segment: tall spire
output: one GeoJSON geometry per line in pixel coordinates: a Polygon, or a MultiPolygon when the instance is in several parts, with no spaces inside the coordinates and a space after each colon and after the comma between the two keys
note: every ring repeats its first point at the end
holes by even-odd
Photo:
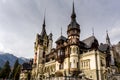
{"type": "Polygon", "coordinates": [[[111,45],[110,40],[108,33],[108,31],[106,31],[106,44],[108,44],[110,46],[111,45]]]}
{"type": "Polygon", "coordinates": [[[68,26],[67,33],[68,37],[72,36],[75,35],[73,36],[78,36],[79,38],[80,34],[80,26],[77,22],[76,20],[76,16],[75,9],[74,2],[73,0],[72,12],[71,17],[71,21],[69,25],[68,26]],[[77,31],[77,33],[73,33],[73,31],[77,31]]]}
{"type": "Polygon", "coordinates": [[[44,12],[44,17],[42,29],[41,36],[44,37],[44,35],[48,35],[46,33],[45,25],[46,27],[45,18],[45,14],[44,12]]]}
{"type": "Polygon", "coordinates": [[[72,13],[71,17],[73,21],[76,17],[76,15],[74,5],[74,0],[73,2],[73,6],[72,13]]]}

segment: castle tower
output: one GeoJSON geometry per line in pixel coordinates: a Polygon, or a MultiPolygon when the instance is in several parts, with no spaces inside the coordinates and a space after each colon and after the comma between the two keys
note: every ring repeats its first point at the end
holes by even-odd
{"type": "Polygon", "coordinates": [[[45,20],[45,16],[44,19],[42,29],[40,36],[41,38],[41,42],[40,40],[41,44],[40,46],[39,44],[39,50],[38,52],[39,54],[38,53],[39,57],[40,61],[39,59],[40,64],[43,64],[44,62],[45,55],[45,51],[47,47],[47,35],[45,27],[46,27],[45,20]]]}
{"type": "Polygon", "coordinates": [[[69,53],[70,57],[69,58],[68,57],[69,61],[70,65],[69,63],[70,72],[78,71],[79,59],[78,61],[79,57],[78,59],[79,53],[79,45],[80,31],[80,26],[77,22],[76,19],[76,15],[74,6],[74,2],[73,1],[73,5],[71,17],[71,21],[69,25],[68,26],[67,32],[68,38],[68,44],[70,44],[69,49],[70,47],[69,51],[70,49],[69,53]]]}
{"type": "MultiPolygon", "coordinates": [[[[42,29],[41,33],[36,35],[36,40],[34,44],[34,53],[35,51],[34,63],[38,65],[40,64],[44,64],[45,60],[45,56],[48,52],[48,47],[50,38],[49,40],[48,38],[45,27],[46,27],[45,20],[45,16],[44,18],[42,28],[42,29]]],[[[53,37],[51,36],[50,36],[51,38],[53,37]]],[[[52,44],[52,43],[51,42],[51,44],[52,44]]]]}

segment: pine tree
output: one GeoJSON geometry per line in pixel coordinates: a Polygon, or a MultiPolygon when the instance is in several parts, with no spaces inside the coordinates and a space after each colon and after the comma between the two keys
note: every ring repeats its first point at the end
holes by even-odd
{"type": "Polygon", "coordinates": [[[18,67],[17,66],[14,78],[15,80],[19,80],[20,75],[21,67],[19,64],[18,67]]]}
{"type": "Polygon", "coordinates": [[[0,72],[2,70],[1,66],[0,68],[0,72]]]}
{"type": "Polygon", "coordinates": [[[0,73],[0,78],[6,79],[5,78],[7,79],[8,78],[11,71],[9,63],[9,61],[6,61],[6,62],[2,69],[0,73]]]}
{"type": "Polygon", "coordinates": [[[15,73],[17,72],[17,68],[20,64],[19,65],[18,59],[17,59],[14,65],[14,67],[12,71],[12,75],[11,73],[10,79],[14,79],[13,80],[15,79],[15,73]]]}

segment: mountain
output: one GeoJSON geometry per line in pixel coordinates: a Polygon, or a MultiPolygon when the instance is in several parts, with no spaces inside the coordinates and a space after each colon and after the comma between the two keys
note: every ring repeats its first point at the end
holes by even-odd
{"type": "Polygon", "coordinates": [[[0,52],[0,67],[4,67],[3,66],[8,59],[9,62],[11,67],[13,67],[16,60],[18,59],[19,63],[22,64],[25,62],[29,62],[29,59],[22,57],[17,57],[10,53],[8,53],[0,52]]]}

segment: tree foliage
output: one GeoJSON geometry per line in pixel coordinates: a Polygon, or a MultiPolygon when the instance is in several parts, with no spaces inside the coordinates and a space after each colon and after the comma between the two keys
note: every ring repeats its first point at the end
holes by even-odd
{"type": "Polygon", "coordinates": [[[17,80],[19,80],[19,77],[18,77],[20,74],[20,65],[18,59],[17,59],[14,65],[14,67],[10,76],[10,79],[17,80]]]}
{"type": "Polygon", "coordinates": [[[16,69],[16,70],[14,78],[15,80],[19,80],[21,67],[19,64],[16,69]]]}
{"type": "Polygon", "coordinates": [[[9,61],[6,61],[6,62],[2,69],[0,73],[0,78],[6,79],[5,78],[7,79],[8,78],[11,71],[9,63],[9,61]]]}

